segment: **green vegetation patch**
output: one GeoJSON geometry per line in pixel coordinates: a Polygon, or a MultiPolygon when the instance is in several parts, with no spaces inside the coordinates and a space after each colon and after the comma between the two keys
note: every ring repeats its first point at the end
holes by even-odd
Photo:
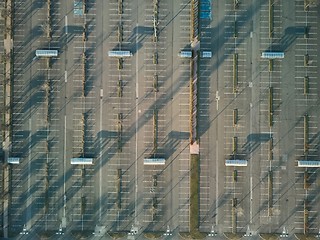
{"type": "Polygon", "coordinates": [[[125,237],[127,234],[124,232],[109,232],[108,234],[114,239],[119,239],[125,237]]]}
{"type": "Polygon", "coordinates": [[[191,232],[191,234],[190,234],[192,239],[202,239],[206,238],[207,234],[197,231],[193,231],[195,232],[191,232]]]}
{"type": "Polygon", "coordinates": [[[44,239],[42,240],[47,239],[48,239],[54,235],[55,235],[55,231],[43,231],[38,234],[38,235],[41,240],[44,239]]]}
{"type": "Polygon", "coordinates": [[[150,239],[156,239],[161,238],[164,233],[162,232],[145,232],[144,235],[145,238],[150,239]]]}
{"type": "Polygon", "coordinates": [[[314,236],[316,235],[306,234],[295,234],[296,238],[300,240],[315,240],[318,239],[314,236]]]}
{"type": "Polygon", "coordinates": [[[224,234],[226,237],[227,238],[231,240],[238,240],[243,237],[244,234],[242,233],[224,233],[224,234]]]}
{"type": "Polygon", "coordinates": [[[86,239],[92,236],[93,231],[85,230],[84,231],[78,230],[73,230],[75,231],[71,231],[71,234],[77,239],[86,239]]]}
{"type": "Polygon", "coordinates": [[[199,231],[199,162],[200,158],[199,155],[191,154],[190,157],[190,209],[190,232],[191,236],[194,233],[199,231]]]}
{"type": "Polygon", "coordinates": [[[277,234],[263,233],[261,233],[260,236],[262,239],[267,240],[275,240],[279,239],[279,235],[277,234]]]}
{"type": "Polygon", "coordinates": [[[185,232],[183,232],[179,233],[182,239],[202,239],[206,238],[207,234],[199,232],[200,231],[195,231],[191,233],[185,232]]]}
{"type": "Polygon", "coordinates": [[[188,239],[190,237],[190,233],[186,232],[180,232],[179,235],[184,239],[188,239]]]}

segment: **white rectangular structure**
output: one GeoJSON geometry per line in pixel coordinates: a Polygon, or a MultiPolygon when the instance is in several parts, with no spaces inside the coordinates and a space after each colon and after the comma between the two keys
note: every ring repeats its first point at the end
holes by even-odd
{"type": "Polygon", "coordinates": [[[108,54],[109,57],[131,57],[132,55],[133,54],[129,51],[109,51],[108,54]]]}
{"type": "Polygon", "coordinates": [[[74,165],[89,165],[93,164],[93,158],[71,158],[71,164],[74,165]]]}
{"type": "Polygon", "coordinates": [[[36,50],[36,56],[39,57],[54,57],[58,56],[58,50],[47,50],[43,49],[45,50],[36,50]]]}
{"type": "Polygon", "coordinates": [[[247,160],[236,160],[238,159],[234,160],[228,159],[229,160],[225,160],[225,166],[247,166],[247,160]]]}
{"type": "Polygon", "coordinates": [[[314,160],[313,161],[309,160],[301,160],[299,161],[298,162],[298,167],[311,167],[315,168],[316,167],[320,167],[320,161],[314,160]]]}
{"type": "Polygon", "coordinates": [[[261,57],[261,58],[272,59],[280,59],[284,58],[284,52],[262,52],[261,57]]]}
{"type": "Polygon", "coordinates": [[[8,157],[8,163],[11,164],[19,164],[20,162],[20,158],[16,157],[8,157]]]}
{"type": "Polygon", "coordinates": [[[181,51],[179,54],[180,57],[183,58],[191,58],[192,56],[192,52],[190,51],[181,51]]]}
{"type": "Polygon", "coordinates": [[[163,158],[146,158],[148,159],[144,159],[144,165],[165,165],[165,159],[163,158]]]}
{"type": "Polygon", "coordinates": [[[210,51],[203,51],[201,55],[202,58],[211,58],[212,56],[212,52],[210,51]]]}

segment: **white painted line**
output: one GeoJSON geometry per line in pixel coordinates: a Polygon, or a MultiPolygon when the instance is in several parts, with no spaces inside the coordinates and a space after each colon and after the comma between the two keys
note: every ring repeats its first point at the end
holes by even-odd
{"type": "Polygon", "coordinates": [[[250,222],[252,225],[252,206],[253,204],[252,205],[253,195],[253,191],[252,193],[253,189],[252,176],[250,178],[250,222]]]}
{"type": "Polygon", "coordinates": [[[65,71],[65,82],[67,82],[67,71],[65,71]]]}
{"type": "Polygon", "coordinates": [[[65,34],[68,34],[68,19],[66,15],[65,18],[65,34]]]}
{"type": "MultiPolygon", "coordinates": [[[[101,222],[102,212],[102,139],[101,135],[102,137],[101,131],[102,133],[102,113],[103,93],[103,89],[100,89],[100,117],[99,130],[100,134],[99,139],[99,160],[99,222],[101,222]]],[[[107,199],[106,200],[107,202],[107,199]]]]}
{"type": "MultiPolygon", "coordinates": [[[[64,117],[64,158],[63,156],[64,162],[64,172],[65,174],[66,172],[66,133],[67,135],[66,131],[67,127],[66,129],[66,114],[64,117]]],[[[64,197],[64,203],[63,214],[63,218],[66,219],[66,177],[64,173],[63,175],[63,181],[64,197]]]]}
{"type": "MultiPolygon", "coordinates": [[[[218,140],[216,140],[216,199],[219,199],[218,182],[219,171],[218,156],[219,156],[218,153],[218,140]]],[[[216,226],[218,226],[218,213],[219,201],[216,201],[216,211],[215,215],[216,213],[215,222],[216,226]]]]}
{"type": "MultiPolygon", "coordinates": [[[[139,57],[138,50],[138,44],[139,42],[138,37],[138,33],[136,36],[136,50],[137,48],[136,55],[136,105],[136,118],[135,122],[136,122],[135,127],[136,133],[135,152],[136,156],[135,157],[135,198],[135,211],[134,222],[136,226],[137,224],[137,212],[138,186],[137,180],[138,172],[138,129],[138,119],[139,115],[138,108],[139,87],[138,82],[138,75],[139,71],[138,64],[139,57]]],[[[136,24],[137,30],[138,28],[138,24],[136,24]]]]}
{"type": "MultiPolygon", "coordinates": [[[[251,162],[250,165],[250,170],[249,168],[250,174],[250,199],[249,203],[250,209],[250,224],[252,224],[252,209],[253,205],[252,198],[253,197],[252,194],[252,177],[253,167],[251,162]]],[[[250,135],[253,131],[253,104],[254,103],[250,102],[250,130],[249,128],[250,135]]],[[[252,160],[252,151],[250,151],[250,160],[252,160]]],[[[251,88],[251,92],[252,90],[254,88],[251,88]]],[[[252,77],[253,79],[253,74],[252,77]]]]}
{"type": "Polygon", "coordinates": [[[29,120],[29,136],[28,153],[28,189],[27,206],[27,213],[26,220],[27,224],[26,225],[27,229],[29,229],[31,228],[30,223],[31,225],[31,206],[32,202],[30,190],[31,186],[31,150],[31,135],[32,137],[31,130],[31,117],[29,120]]]}

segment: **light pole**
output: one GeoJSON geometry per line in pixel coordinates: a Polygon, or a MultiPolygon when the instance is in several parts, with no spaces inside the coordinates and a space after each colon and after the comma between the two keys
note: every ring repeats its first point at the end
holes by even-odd
{"type": "Polygon", "coordinates": [[[212,226],[211,231],[208,235],[208,237],[213,237],[217,235],[217,232],[215,232],[214,227],[215,226],[212,226]]]}
{"type": "Polygon", "coordinates": [[[247,237],[252,236],[252,231],[251,233],[250,228],[248,225],[247,230],[244,236],[247,237]]]}
{"type": "Polygon", "coordinates": [[[60,224],[58,232],[56,232],[56,235],[64,235],[64,233],[62,229],[62,224],[60,224]]]}
{"type": "Polygon", "coordinates": [[[28,235],[29,233],[27,229],[25,224],[24,224],[22,232],[19,233],[22,235],[28,235]]]}
{"type": "Polygon", "coordinates": [[[133,225],[132,226],[132,227],[129,233],[127,234],[132,236],[133,235],[137,235],[138,231],[138,227],[137,227],[133,225]]]}
{"type": "Polygon", "coordinates": [[[284,238],[282,237],[288,237],[289,235],[287,230],[285,226],[283,228],[282,234],[280,234],[280,237],[284,238]]]}
{"type": "Polygon", "coordinates": [[[167,229],[165,233],[164,232],[164,236],[172,236],[172,233],[170,229],[169,225],[167,225],[167,229]]]}

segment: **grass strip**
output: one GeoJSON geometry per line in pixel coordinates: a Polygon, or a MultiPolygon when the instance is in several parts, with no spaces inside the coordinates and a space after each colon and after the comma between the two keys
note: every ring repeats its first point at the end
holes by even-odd
{"type": "Polygon", "coordinates": [[[207,234],[197,231],[197,232],[190,233],[188,232],[181,232],[179,233],[180,237],[180,239],[188,240],[193,239],[205,239],[207,236],[207,234]]]}
{"type": "Polygon", "coordinates": [[[224,233],[225,237],[230,240],[238,240],[242,238],[244,234],[242,233],[235,233],[227,232],[229,233],[224,233]]]}
{"type": "Polygon", "coordinates": [[[193,154],[191,154],[190,157],[190,232],[191,234],[199,231],[199,158],[200,160],[199,155],[193,154]]]}
{"type": "Polygon", "coordinates": [[[279,239],[279,234],[265,233],[261,233],[260,236],[263,240],[275,240],[279,239]]]}
{"type": "Polygon", "coordinates": [[[200,167],[199,169],[200,163],[200,156],[197,154],[191,154],[190,157],[190,217],[190,233],[188,234],[188,238],[195,239],[202,239],[206,237],[206,234],[199,231],[199,183],[200,167]]]}
{"type": "Polygon", "coordinates": [[[43,231],[36,235],[38,235],[38,236],[41,240],[44,239],[50,239],[54,234],[55,236],[55,231],[50,230],[52,231],[47,230],[49,231],[43,231]]]}
{"type": "Polygon", "coordinates": [[[158,239],[162,237],[163,233],[164,232],[146,232],[145,234],[144,232],[144,237],[148,239],[158,239]]]}
{"type": "Polygon", "coordinates": [[[317,239],[315,235],[311,234],[304,234],[300,233],[302,234],[297,233],[296,235],[295,233],[295,237],[300,240],[315,240],[317,239]]]}
{"type": "Polygon", "coordinates": [[[92,236],[92,232],[94,231],[90,230],[92,231],[88,230],[82,230],[84,231],[78,230],[74,230],[72,231],[71,232],[72,236],[73,236],[77,239],[87,239],[92,236]]]}
{"type": "Polygon", "coordinates": [[[110,232],[108,233],[112,239],[117,239],[124,238],[127,234],[123,232],[110,232]]]}

